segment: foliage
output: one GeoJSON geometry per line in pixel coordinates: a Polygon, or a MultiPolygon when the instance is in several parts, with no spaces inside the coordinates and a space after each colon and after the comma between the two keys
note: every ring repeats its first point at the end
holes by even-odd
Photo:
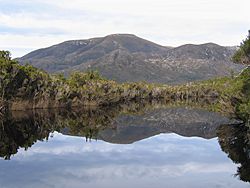
{"type": "Polygon", "coordinates": [[[67,80],[67,83],[71,86],[76,87],[80,87],[84,85],[89,81],[97,81],[104,80],[99,73],[99,72],[91,70],[85,73],[79,72],[73,72],[69,77],[67,80]]]}
{"type": "Polygon", "coordinates": [[[24,96],[29,97],[36,95],[41,89],[42,86],[47,87],[45,83],[49,82],[50,78],[48,74],[32,66],[28,65],[23,66],[19,65],[17,61],[11,59],[10,54],[8,51],[0,51],[0,90],[1,100],[7,100],[15,96],[20,95],[24,96]]]}
{"type": "Polygon", "coordinates": [[[11,59],[11,55],[9,51],[0,51],[0,62],[5,61],[10,61],[11,59]]]}
{"type": "Polygon", "coordinates": [[[241,93],[242,95],[241,100],[237,107],[236,112],[240,118],[246,121],[250,120],[250,67],[248,67],[242,72],[238,79],[240,79],[241,80],[243,84],[242,83],[241,93]]]}
{"type": "Polygon", "coordinates": [[[68,107],[88,105],[94,106],[109,105],[120,102],[136,100],[142,100],[163,99],[173,101],[195,101],[215,99],[217,100],[212,110],[227,114],[232,114],[236,112],[237,116],[244,120],[249,119],[249,87],[250,82],[249,80],[250,74],[249,68],[244,70],[239,76],[218,78],[200,82],[189,83],[184,85],[171,86],[156,84],[150,84],[143,82],[126,83],[120,84],[114,81],[103,79],[97,71],[90,71],[85,73],[79,72],[74,72],[66,79],[63,74],[54,75],[50,75],[40,70],[29,65],[22,66],[10,58],[10,53],[2,51],[0,57],[0,92],[2,100],[13,101],[27,100],[32,101],[32,106],[26,108],[41,108],[68,107]]]}
{"type": "Polygon", "coordinates": [[[232,58],[235,63],[247,64],[250,65],[250,31],[249,29],[249,34],[247,38],[240,44],[239,48],[234,55],[233,58],[232,58]]]}

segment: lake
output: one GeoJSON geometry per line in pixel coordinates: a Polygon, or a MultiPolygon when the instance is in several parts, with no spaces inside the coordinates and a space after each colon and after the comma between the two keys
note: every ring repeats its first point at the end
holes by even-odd
{"type": "Polygon", "coordinates": [[[157,188],[169,187],[174,188],[184,188],[188,187],[197,188],[235,188],[242,188],[249,187],[250,177],[250,131],[246,126],[240,125],[238,121],[230,119],[220,114],[196,107],[174,106],[138,104],[134,103],[98,109],[74,109],[70,111],[62,110],[45,110],[25,112],[11,112],[0,120],[0,182],[1,188],[64,188],[69,187],[74,188],[91,187],[96,188],[115,187],[126,188],[130,187],[157,188]]]}

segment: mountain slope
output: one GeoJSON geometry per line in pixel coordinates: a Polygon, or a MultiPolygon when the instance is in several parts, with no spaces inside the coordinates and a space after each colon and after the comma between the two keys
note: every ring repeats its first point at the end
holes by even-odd
{"type": "Polygon", "coordinates": [[[68,41],[46,48],[34,51],[18,59],[22,63],[29,63],[36,67],[41,68],[51,73],[58,72],[62,72],[67,75],[72,71],[85,71],[90,69],[99,71],[104,76],[110,79],[113,79],[119,82],[134,81],[143,81],[161,83],[176,84],[191,81],[207,79],[216,76],[221,76],[228,75],[233,71],[238,71],[243,67],[240,65],[236,65],[231,62],[231,57],[235,51],[230,47],[223,47],[216,44],[210,43],[199,45],[188,44],[175,48],[161,46],[152,42],[145,40],[134,35],[126,34],[115,34],[104,37],[85,40],[78,40],[68,41]]]}

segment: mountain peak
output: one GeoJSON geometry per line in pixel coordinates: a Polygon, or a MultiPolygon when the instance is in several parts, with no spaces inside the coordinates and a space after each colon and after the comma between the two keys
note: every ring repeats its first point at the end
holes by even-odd
{"type": "Polygon", "coordinates": [[[133,34],[121,33],[115,33],[117,34],[112,34],[105,36],[105,38],[114,37],[137,37],[137,36],[133,34]]]}

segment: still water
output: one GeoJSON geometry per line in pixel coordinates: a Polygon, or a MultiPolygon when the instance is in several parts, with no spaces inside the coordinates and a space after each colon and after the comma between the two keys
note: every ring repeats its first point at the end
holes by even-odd
{"type": "Polygon", "coordinates": [[[116,187],[126,188],[130,187],[155,188],[182,188],[186,187],[199,188],[226,188],[230,187],[241,188],[250,187],[250,154],[249,131],[244,125],[231,125],[238,122],[224,117],[219,114],[195,108],[177,107],[134,105],[130,105],[101,109],[96,109],[65,111],[53,111],[13,112],[0,120],[0,188],[77,188],[88,187],[97,188],[116,187]]]}

